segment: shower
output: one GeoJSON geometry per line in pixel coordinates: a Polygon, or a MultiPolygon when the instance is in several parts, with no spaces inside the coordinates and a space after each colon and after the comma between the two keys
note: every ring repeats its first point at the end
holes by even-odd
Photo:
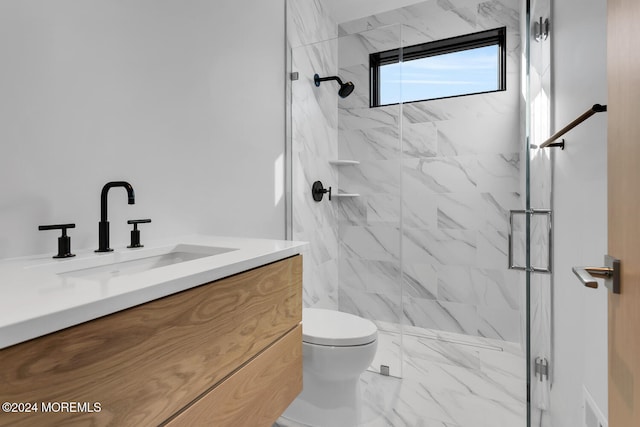
{"type": "Polygon", "coordinates": [[[343,83],[339,77],[335,76],[325,77],[321,78],[318,74],[314,74],[314,81],[316,86],[319,87],[321,82],[323,81],[336,80],[340,86],[338,93],[341,98],[345,98],[349,96],[353,91],[355,87],[353,83],[349,82],[343,83]]]}
{"type": "MultiPolygon", "coordinates": [[[[546,383],[533,376],[537,357],[541,367],[551,362],[553,353],[541,328],[530,345],[533,314],[547,321],[547,305],[530,305],[529,301],[542,301],[542,291],[551,292],[549,273],[528,274],[530,264],[546,268],[549,251],[549,187],[537,185],[528,202],[531,176],[550,182],[550,157],[541,149],[532,163],[526,142],[528,104],[522,93],[550,102],[549,93],[543,93],[543,76],[534,76],[540,87],[530,90],[525,77],[537,69],[549,75],[549,68],[520,61],[529,54],[529,24],[523,1],[500,0],[508,12],[487,9],[482,12],[483,30],[502,29],[511,46],[504,54],[508,67],[506,91],[393,103],[388,101],[424,88],[430,76],[415,77],[406,63],[409,47],[477,34],[478,26],[464,18],[467,9],[477,10],[476,0],[460,0],[453,9],[428,1],[338,24],[322,14],[321,0],[288,0],[290,29],[288,97],[291,193],[289,231],[290,238],[310,242],[303,275],[306,307],[318,307],[352,314],[374,322],[378,330],[378,349],[362,380],[364,400],[363,421],[377,420],[392,425],[403,425],[405,415],[427,423],[434,415],[427,410],[440,393],[452,391],[461,398],[483,401],[484,397],[466,395],[456,373],[475,380],[478,367],[485,363],[502,368],[504,357],[513,363],[508,375],[517,381],[517,388],[497,400],[513,408],[505,425],[527,425],[527,411],[545,405],[546,383]],[[396,402],[417,398],[413,388],[421,384],[430,389],[424,404],[418,403],[407,413],[396,413],[396,402]],[[332,187],[331,202],[315,203],[310,190],[317,179],[332,187]],[[451,384],[430,381],[429,372],[454,373],[451,384]],[[456,22],[456,29],[431,25],[442,16],[456,22]],[[328,80],[337,81],[326,97],[315,89],[328,80]],[[389,55],[403,53],[381,67],[374,55],[389,55]],[[384,102],[372,103],[372,92],[377,89],[389,97],[384,102]],[[387,87],[371,76],[382,68],[387,87]],[[510,265],[508,243],[510,234],[514,261],[510,265]],[[461,349],[472,358],[459,357],[461,349]],[[336,102],[335,93],[347,100],[336,102]],[[529,215],[532,206],[541,211],[529,215]],[[433,31],[413,31],[432,27],[433,31]],[[525,266],[521,271],[509,266],[525,266]]],[[[451,410],[451,417],[460,417],[459,425],[475,425],[474,415],[451,410]]],[[[549,42],[534,44],[541,65],[550,63],[544,57],[549,42]]],[[[530,122],[539,129],[537,142],[550,137],[546,127],[530,122]]],[[[550,15],[546,9],[535,12],[537,21],[550,15]]],[[[540,119],[547,103],[536,110],[540,119]]],[[[442,86],[454,82],[451,75],[442,86]]],[[[537,0],[540,7],[549,0],[537,0]]]]}

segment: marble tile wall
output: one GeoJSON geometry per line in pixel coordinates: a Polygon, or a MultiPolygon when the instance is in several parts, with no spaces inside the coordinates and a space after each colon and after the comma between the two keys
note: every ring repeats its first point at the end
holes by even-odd
{"type": "Polygon", "coordinates": [[[311,187],[314,181],[321,180],[326,187],[337,187],[338,174],[328,161],[337,158],[338,124],[337,97],[328,84],[317,88],[312,80],[315,73],[334,75],[337,70],[337,27],[320,0],[287,0],[287,31],[288,59],[291,71],[299,72],[299,79],[289,82],[289,129],[291,165],[292,239],[310,242],[310,246],[303,252],[303,298],[304,306],[336,309],[338,304],[338,259],[337,212],[335,204],[328,202],[326,196],[320,203],[312,200],[311,187]]]}
{"type": "Polygon", "coordinates": [[[355,93],[338,104],[338,153],[341,158],[359,160],[361,165],[339,168],[340,191],[360,193],[361,197],[342,201],[338,209],[339,233],[339,308],[383,322],[401,321],[406,325],[516,342],[521,338],[520,315],[524,278],[516,272],[507,269],[508,210],[523,208],[522,161],[520,63],[521,59],[520,4],[515,0],[441,0],[425,2],[339,25],[339,74],[356,85],[355,93]],[[369,76],[368,53],[430,41],[503,26],[507,26],[507,91],[375,108],[368,107],[369,76]]]}

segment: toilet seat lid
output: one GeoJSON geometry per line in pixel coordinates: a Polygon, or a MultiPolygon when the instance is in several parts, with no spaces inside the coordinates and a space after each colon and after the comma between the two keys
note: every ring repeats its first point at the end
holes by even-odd
{"type": "Polygon", "coordinates": [[[303,327],[302,325],[303,337],[303,342],[320,345],[337,346],[353,346],[369,344],[377,339],[377,328],[374,323],[366,319],[347,313],[332,310],[313,308],[304,308],[302,315],[303,327]]]}

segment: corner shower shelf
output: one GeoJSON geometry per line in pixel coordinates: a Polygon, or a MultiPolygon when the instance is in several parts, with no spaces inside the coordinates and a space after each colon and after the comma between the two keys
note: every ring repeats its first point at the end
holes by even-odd
{"type": "Polygon", "coordinates": [[[360,197],[360,194],[356,193],[336,193],[338,194],[333,194],[332,197],[341,198],[345,198],[360,197]]]}
{"type": "Polygon", "coordinates": [[[354,160],[330,160],[329,163],[333,165],[339,166],[354,165],[359,165],[360,163],[360,161],[354,160]]]}

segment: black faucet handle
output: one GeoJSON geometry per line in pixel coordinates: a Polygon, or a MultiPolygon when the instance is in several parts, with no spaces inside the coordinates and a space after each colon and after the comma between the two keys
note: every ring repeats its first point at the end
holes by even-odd
{"type": "Polygon", "coordinates": [[[139,248],[144,246],[140,242],[140,232],[137,228],[138,224],[151,223],[151,219],[139,219],[135,220],[128,220],[126,224],[133,224],[134,228],[131,231],[131,241],[129,246],[126,247],[130,248],[139,248]]]}
{"type": "Polygon", "coordinates": [[[76,224],[72,223],[67,223],[69,224],[60,224],[46,225],[42,225],[38,226],[38,229],[42,231],[45,230],[61,229],[63,233],[64,234],[65,234],[67,229],[76,227],[76,224]]]}
{"type": "Polygon", "coordinates": [[[76,255],[71,253],[71,240],[67,233],[67,229],[74,228],[77,226],[73,223],[67,223],[69,224],[64,224],[42,225],[38,226],[38,230],[42,231],[49,230],[54,230],[59,229],[62,233],[58,240],[58,254],[52,257],[55,258],[66,258],[75,256],[76,255]]]}
{"type": "Polygon", "coordinates": [[[139,219],[135,220],[129,220],[128,219],[127,224],[133,224],[134,226],[134,227],[138,224],[146,223],[150,223],[152,222],[151,219],[139,219]]]}

